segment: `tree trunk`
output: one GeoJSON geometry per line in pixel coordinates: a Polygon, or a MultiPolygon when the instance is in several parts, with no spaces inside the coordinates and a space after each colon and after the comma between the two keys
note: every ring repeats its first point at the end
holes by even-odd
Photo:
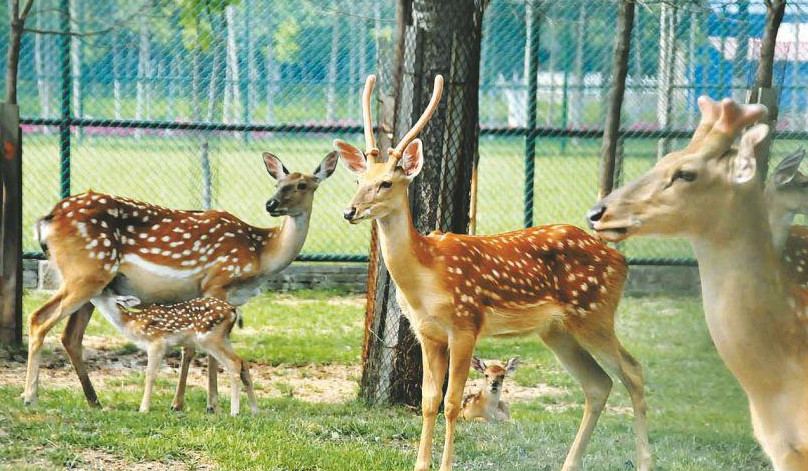
{"type": "Polygon", "coordinates": [[[608,102],[608,110],[605,121],[601,157],[601,167],[600,188],[598,199],[605,197],[613,190],[616,165],[622,104],[625,90],[625,84],[627,73],[635,5],[634,0],[620,0],[617,32],[612,67],[613,73],[608,102]]]}
{"type": "Polygon", "coordinates": [[[578,20],[575,26],[575,53],[573,69],[573,77],[574,87],[569,108],[570,112],[570,121],[575,129],[582,127],[583,99],[584,71],[584,55],[586,39],[587,6],[584,1],[579,4],[578,20]]]}
{"type": "Polygon", "coordinates": [[[229,5],[225,8],[226,16],[226,20],[225,27],[227,31],[226,36],[226,59],[225,106],[223,111],[225,123],[233,123],[237,120],[241,113],[242,107],[240,88],[240,74],[236,36],[237,27],[235,15],[235,6],[229,5]]]}
{"type": "MultiPolygon", "coordinates": [[[[676,54],[676,18],[677,14],[676,7],[664,2],[661,7],[660,23],[658,77],[657,121],[660,129],[668,129],[671,123],[673,79],[674,73],[674,62],[676,54]]],[[[669,139],[663,138],[658,141],[657,157],[660,158],[669,152],[669,139]]]]}
{"type": "MultiPolygon", "coordinates": [[[[208,90],[207,122],[213,122],[215,115],[216,107],[216,103],[219,93],[219,79],[221,59],[221,48],[218,41],[214,39],[212,42],[212,59],[210,76],[208,90]]],[[[216,37],[221,37],[217,32],[216,37]]]]}
{"type": "MultiPolygon", "coordinates": [[[[339,46],[340,34],[339,36],[340,24],[339,19],[335,19],[332,24],[331,31],[331,42],[328,71],[327,80],[326,115],[326,121],[332,124],[335,120],[337,67],[338,63],[339,46]]],[[[339,11],[339,4],[338,0],[334,0],[333,7],[335,11],[339,11]]]]}
{"type": "MultiPolygon", "coordinates": [[[[43,58],[43,43],[47,38],[43,35],[37,33],[34,37],[35,42],[34,53],[34,57],[37,88],[40,104],[40,116],[44,118],[51,118],[51,103],[50,88],[47,76],[47,72],[43,58]]],[[[42,18],[42,12],[41,5],[38,5],[36,20],[36,25],[37,29],[43,29],[42,18]]]]}
{"type": "MultiPolygon", "coordinates": [[[[776,37],[784,15],[786,0],[772,0],[771,7],[767,7],[767,12],[761,48],[761,54],[755,78],[755,88],[751,91],[749,99],[750,103],[764,103],[768,109],[767,120],[773,131],[776,127],[778,115],[777,96],[776,90],[772,88],[773,71],[775,56],[776,37]]],[[[769,151],[771,143],[771,134],[762,143],[758,145],[756,154],[758,170],[758,175],[764,182],[767,174],[769,151]]]]}
{"type": "MultiPolygon", "coordinates": [[[[2,205],[0,209],[0,256],[0,340],[0,344],[17,347],[22,346],[22,203],[22,136],[19,123],[19,108],[16,104],[0,103],[0,160],[0,193],[2,205]]],[[[22,33],[22,27],[17,32],[22,33]]]]}
{"type": "MultiPolygon", "coordinates": [[[[148,25],[148,14],[141,14],[139,18],[139,41],[137,74],[136,93],[136,120],[143,120],[148,92],[148,78],[150,74],[150,60],[151,56],[150,47],[150,33],[148,25]]],[[[143,130],[135,129],[135,137],[140,138],[143,130]]]]}
{"type": "MultiPolygon", "coordinates": [[[[347,20],[348,26],[347,30],[351,32],[352,36],[355,35],[349,42],[348,47],[348,85],[347,90],[342,93],[347,93],[348,103],[349,114],[358,109],[356,103],[359,92],[354,90],[355,86],[359,81],[357,78],[358,68],[357,42],[361,39],[357,33],[357,21],[353,16],[349,16],[347,20]]],[[[347,0],[347,11],[352,12],[357,12],[355,0],[347,0]]]]}
{"type": "Polygon", "coordinates": [[[274,50],[274,42],[270,34],[267,39],[267,48],[265,60],[266,74],[266,94],[267,102],[266,123],[271,125],[274,121],[275,107],[275,96],[280,78],[277,63],[276,65],[274,50]]]}
{"type": "Polygon", "coordinates": [[[115,30],[112,34],[112,47],[113,79],[114,117],[119,120],[122,118],[122,86],[120,77],[121,57],[119,32],[115,30]]]}
{"type": "Polygon", "coordinates": [[[749,22],[748,20],[749,0],[740,0],[736,2],[738,12],[739,22],[736,40],[737,41],[735,55],[732,62],[733,76],[732,84],[733,86],[733,98],[740,102],[744,100],[745,96],[745,89],[748,85],[746,77],[747,53],[749,34],[749,22]]]}
{"type": "Polygon", "coordinates": [[[247,35],[246,46],[247,60],[246,58],[248,79],[247,86],[247,96],[245,114],[245,122],[251,123],[254,117],[253,115],[257,105],[258,67],[255,51],[255,44],[254,33],[249,25],[252,4],[248,3],[245,7],[245,21],[249,22],[245,30],[245,34],[247,35]]]}
{"type": "Polygon", "coordinates": [[[191,52],[192,69],[191,82],[191,112],[193,121],[197,122],[201,120],[201,112],[200,91],[201,87],[200,78],[201,72],[200,55],[201,53],[198,46],[194,46],[191,52]]]}
{"type": "MultiPolygon", "coordinates": [[[[74,116],[80,119],[84,117],[83,109],[82,76],[82,66],[83,44],[79,37],[71,37],[70,45],[72,85],[73,109],[74,116]]],[[[85,19],[85,6],[83,0],[70,0],[70,11],[74,12],[75,18],[73,21],[78,25],[84,25],[85,19]]],[[[76,136],[81,138],[82,132],[82,127],[76,127],[76,136]]]]}
{"type": "MultiPolygon", "coordinates": [[[[395,134],[400,138],[418,118],[428,102],[436,73],[444,75],[446,82],[442,100],[435,114],[420,135],[424,145],[425,162],[422,173],[410,186],[411,203],[415,227],[422,233],[437,229],[465,234],[469,220],[470,186],[473,165],[477,154],[479,69],[482,19],[485,1],[451,0],[404,0],[398,20],[404,27],[403,72],[397,94],[395,134]]],[[[360,395],[371,403],[399,403],[415,405],[420,403],[422,370],[420,349],[406,318],[401,316],[395,298],[395,287],[381,263],[374,291],[374,314],[369,326],[373,333],[366,346],[364,369],[360,395]]]]}

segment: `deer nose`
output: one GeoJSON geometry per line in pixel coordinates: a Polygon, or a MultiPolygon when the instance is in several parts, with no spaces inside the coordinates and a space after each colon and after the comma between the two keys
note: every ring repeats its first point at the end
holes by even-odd
{"type": "Polygon", "coordinates": [[[267,212],[270,212],[274,210],[279,206],[279,202],[278,200],[273,198],[273,199],[268,200],[266,204],[266,208],[267,212]]]}
{"type": "Polygon", "coordinates": [[[594,228],[594,223],[600,220],[604,214],[606,210],[606,206],[602,203],[598,203],[591,209],[587,212],[586,216],[588,224],[590,228],[594,228]]]}
{"type": "Polygon", "coordinates": [[[344,219],[351,221],[353,218],[356,214],[356,207],[352,206],[344,210],[343,215],[344,219]]]}

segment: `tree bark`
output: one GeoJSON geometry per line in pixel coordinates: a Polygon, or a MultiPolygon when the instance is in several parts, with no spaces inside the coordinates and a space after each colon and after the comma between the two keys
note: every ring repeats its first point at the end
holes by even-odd
{"type": "MultiPolygon", "coordinates": [[[[674,69],[674,62],[676,54],[676,21],[677,11],[675,6],[663,2],[661,8],[659,46],[658,79],[657,120],[660,129],[668,129],[670,125],[670,118],[672,111],[672,96],[674,69]]],[[[669,139],[661,138],[658,142],[657,158],[661,158],[669,152],[669,139]]]]}
{"type": "Polygon", "coordinates": [[[613,190],[616,164],[622,103],[625,91],[625,85],[633,24],[635,4],[633,0],[620,0],[617,33],[614,51],[612,68],[613,72],[608,102],[608,109],[605,122],[601,156],[601,166],[600,187],[598,199],[605,197],[613,190]]]}
{"type": "Polygon", "coordinates": [[[231,4],[225,8],[225,16],[226,18],[225,27],[227,31],[226,36],[226,60],[225,103],[223,112],[224,116],[224,122],[230,123],[235,122],[240,114],[242,103],[240,89],[240,73],[236,37],[235,7],[231,4]]]}
{"type": "MultiPolygon", "coordinates": [[[[148,26],[148,14],[141,14],[139,24],[139,41],[136,92],[136,119],[140,120],[144,119],[144,114],[148,92],[148,78],[150,74],[151,47],[150,40],[150,32],[148,26]]],[[[140,138],[143,130],[135,129],[135,137],[140,138]]]]}
{"type": "Polygon", "coordinates": [[[266,123],[271,125],[274,121],[275,107],[275,97],[280,79],[278,66],[275,60],[274,47],[274,42],[270,34],[267,38],[267,50],[265,58],[265,65],[267,78],[266,83],[267,113],[266,111],[266,123]]]}
{"type": "MultiPolygon", "coordinates": [[[[397,92],[395,135],[400,138],[418,118],[428,102],[436,73],[444,75],[446,82],[442,100],[435,114],[420,135],[424,145],[425,162],[421,174],[409,187],[414,226],[421,232],[438,230],[464,233],[468,230],[471,174],[478,150],[478,99],[480,48],[483,11],[487,2],[483,0],[404,0],[400,5],[398,18],[403,42],[402,72],[397,92]]],[[[392,403],[416,405],[420,403],[422,370],[420,349],[407,321],[395,300],[395,287],[381,263],[374,292],[374,315],[369,326],[373,333],[369,338],[360,395],[371,403],[392,403]]]]}
{"type": "MultiPolygon", "coordinates": [[[[331,42],[328,71],[327,80],[326,115],[326,121],[330,123],[334,122],[336,114],[335,110],[336,104],[336,86],[339,46],[340,34],[339,36],[340,24],[339,20],[335,18],[332,24],[331,31],[331,42]]],[[[339,6],[338,0],[334,0],[333,5],[334,10],[338,12],[339,6]]]]}
{"type": "MultiPolygon", "coordinates": [[[[40,104],[40,116],[44,118],[51,118],[51,102],[50,85],[48,81],[44,58],[43,43],[46,39],[45,35],[37,34],[34,37],[35,44],[34,49],[34,58],[37,88],[40,104]]],[[[37,29],[43,29],[42,18],[42,9],[38,8],[36,19],[36,25],[37,29]]]]}
{"type": "Polygon", "coordinates": [[[569,108],[570,112],[570,121],[575,128],[579,128],[582,124],[584,72],[584,55],[586,39],[587,6],[585,2],[581,2],[579,6],[578,19],[575,26],[575,53],[573,69],[574,83],[574,87],[569,108]]]}

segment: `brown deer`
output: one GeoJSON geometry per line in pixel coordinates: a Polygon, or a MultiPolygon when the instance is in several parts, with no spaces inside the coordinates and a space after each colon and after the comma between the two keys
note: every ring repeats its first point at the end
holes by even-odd
{"type": "Polygon", "coordinates": [[[154,304],[137,308],[141,301],[133,296],[119,296],[106,289],[101,295],[92,298],[93,305],[127,338],[145,350],[148,355],[147,374],[140,412],[148,412],[154,383],[160,365],[168,349],[178,345],[192,345],[204,351],[224,365],[231,375],[231,415],[236,416],[239,412],[240,382],[244,382],[252,413],[257,413],[258,409],[248,366],[233,350],[229,337],[233,327],[239,318],[236,307],[215,297],[198,298],[185,302],[167,305],[154,304]]]}
{"type": "Polygon", "coordinates": [[[343,216],[351,223],[373,218],[378,224],[381,251],[397,289],[396,298],[420,342],[424,366],[422,410],[423,424],[415,470],[426,470],[430,467],[433,434],[448,363],[449,381],[445,400],[446,436],[440,470],[447,471],[452,468],[455,427],[474,349],[480,335],[539,335],[582,386],[586,398],[583,419],[562,469],[578,469],[588,442],[613,384],[600,365],[616,372],[628,390],[634,407],[639,470],[651,469],[645,416],[646,412],[641,367],[621,345],[614,332],[614,315],[628,271],[623,255],[576,227],[562,224],[542,226],[497,235],[477,236],[438,233],[423,236],[413,226],[409,206],[408,185],[420,172],[424,159],[421,140],[414,139],[436,109],[441,94],[443,79],[436,76],[434,93],[426,111],[396,147],[388,151],[389,159],[382,160],[374,142],[370,120],[370,100],[374,78],[370,76],[362,96],[366,153],[338,139],[334,144],[345,166],[358,175],[358,190],[343,216]]]}
{"type": "Polygon", "coordinates": [[[690,143],[682,150],[660,159],[652,169],[600,201],[587,215],[591,225],[601,237],[613,241],[644,235],[683,236],[690,239],[699,262],[704,308],[709,331],[720,356],[748,396],[755,435],[778,471],[808,470],[808,332],[805,312],[808,305],[808,292],[787,276],[773,242],[762,181],[757,176],[756,146],[769,135],[769,126],[758,124],[743,132],[744,128],[764,117],[767,109],[760,105],[738,105],[729,98],[717,103],[704,96],[699,101],[702,119],[690,143]],[[731,145],[740,134],[741,138],[737,149],[731,145]]]}
{"type": "MultiPolygon", "coordinates": [[[[89,301],[109,285],[120,294],[133,295],[147,304],[180,302],[199,297],[217,297],[239,307],[258,292],[261,284],[270,276],[288,266],[299,255],[308,231],[314,194],[319,184],[333,173],[338,159],[336,152],[330,152],[312,174],[290,173],[277,157],[266,152],[263,156],[267,171],[277,182],[275,194],[266,202],[266,210],[273,216],[285,216],[280,227],[261,228],[250,225],[224,211],[184,211],[170,209],[125,198],[90,192],[62,199],[35,227],[36,236],[63,279],[60,290],[30,316],[28,366],[23,400],[27,405],[36,402],[41,348],[47,332],[63,318],[70,317],[61,339],[81,383],[88,404],[98,406],[98,401],[82,358],[82,338],[94,308],[89,301]]],[[[184,348],[180,379],[173,405],[176,410],[183,407],[185,381],[193,350],[184,348]]],[[[209,356],[209,411],[216,408],[216,359],[209,356]]]]}
{"type": "Polygon", "coordinates": [[[503,364],[496,362],[487,362],[473,355],[471,364],[473,369],[484,375],[483,387],[477,392],[464,397],[461,404],[461,417],[467,420],[481,420],[487,422],[495,422],[508,421],[510,417],[509,409],[506,403],[501,398],[503,384],[506,377],[513,374],[520,362],[520,357],[513,357],[503,364]]]}

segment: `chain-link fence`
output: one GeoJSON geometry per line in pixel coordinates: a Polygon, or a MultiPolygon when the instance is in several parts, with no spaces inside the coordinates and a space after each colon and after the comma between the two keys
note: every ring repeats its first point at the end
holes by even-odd
{"type": "MultiPolygon", "coordinates": [[[[310,171],[329,150],[332,138],[340,137],[360,145],[361,121],[359,98],[364,76],[376,70],[378,44],[395,33],[395,4],[388,0],[349,0],[284,2],[276,0],[37,0],[23,43],[19,91],[25,138],[24,175],[24,222],[28,227],[62,196],[91,188],[179,208],[221,208],[259,226],[272,223],[262,208],[272,189],[259,155],[271,150],[293,170],[310,171]]],[[[492,233],[547,222],[581,223],[597,192],[598,163],[617,12],[614,1],[535,2],[522,0],[492,0],[484,15],[480,72],[480,161],[477,197],[477,233],[492,233]],[[531,34],[538,39],[538,61],[525,54],[531,34]]],[[[701,94],[741,98],[753,80],[766,11],[761,1],[702,1],[660,2],[638,1],[625,102],[618,182],[630,179],[651,166],[661,149],[679,148],[698,118],[694,100],[701,94]]],[[[808,2],[791,1],[778,37],[774,83],[781,91],[781,107],[773,158],[777,160],[807,140],[808,2]]],[[[355,186],[349,173],[340,170],[318,190],[311,231],[303,253],[311,258],[366,259],[368,232],[350,228],[338,219],[355,186]]],[[[629,241],[623,248],[635,262],[681,262],[692,258],[685,242],[646,240],[629,241]]],[[[7,2],[0,2],[0,22],[8,23],[7,2]]],[[[31,256],[38,248],[29,236],[23,244],[31,256]]]]}

